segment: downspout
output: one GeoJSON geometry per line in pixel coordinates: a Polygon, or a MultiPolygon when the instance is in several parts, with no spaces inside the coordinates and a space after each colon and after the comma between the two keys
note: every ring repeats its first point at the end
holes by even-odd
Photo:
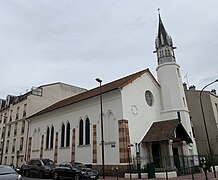
{"type": "Polygon", "coordinates": [[[24,159],[26,163],[27,161],[27,155],[28,141],[29,127],[29,125],[30,121],[28,119],[24,120],[28,122],[27,131],[27,137],[26,141],[25,154],[25,159],[24,159]]]}

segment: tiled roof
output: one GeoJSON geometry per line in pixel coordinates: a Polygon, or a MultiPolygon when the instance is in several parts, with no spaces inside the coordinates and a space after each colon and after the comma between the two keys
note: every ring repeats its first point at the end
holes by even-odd
{"type": "Polygon", "coordinates": [[[172,120],[168,120],[164,121],[154,122],[145,136],[142,141],[143,142],[151,142],[166,141],[171,139],[177,141],[185,140],[186,141],[189,143],[193,142],[192,141],[183,126],[179,121],[178,119],[174,119],[172,120]],[[176,135],[175,137],[175,133],[176,131],[176,135]]]}
{"type": "MultiPolygon", "coordinates": [[[[99,95],[100,91],[100,88],[98,87],[79,94],[60,101],[52,105],[33,115],[29,117],[29,118],[55,110],[62,107],[82,101],[95,96],[99,95]]],[[[102,85],[101,89],[102,93],[104,93],[115,90],[116,89],[121,89],[127,85],[132,82],[136,79],[141,76],[145,73],[149,73],[156,83],[158,84],[157,82],[149,70],[150,69],[144,69],[144,70],[137,72],[133,74],[119,79],[109,83],[102,85]]]]}

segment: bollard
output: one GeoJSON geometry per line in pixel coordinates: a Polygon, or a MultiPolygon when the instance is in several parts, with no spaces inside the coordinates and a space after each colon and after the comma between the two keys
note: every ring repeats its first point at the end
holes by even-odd
{"type": "Polygon", "coordinates": [[[117,176],[117,180],[118,180],[118,167],[116,167],[116,170],[117,174],[116,172],[117,176]]]}
{"type": "Polygon", "coordinates": [[[168,172],[166,167],[166,180],[168,180],[168,172]]]}
{"type": "Polygon", "coordinates": [[[191,170],[192,180],[194,180],[194,176],[193,169],[192,167],[191,170]]]}

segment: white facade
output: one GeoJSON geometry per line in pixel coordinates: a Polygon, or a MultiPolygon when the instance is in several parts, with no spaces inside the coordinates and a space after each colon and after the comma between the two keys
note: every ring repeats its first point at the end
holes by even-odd
{"type": "MultiPolygon", "coordinates": [[[[28,158],[37,158],[42,157],[51,159],[58,163],[65,161],[77,161],[94,165],[101,165],[102,161],[101,155],[101,132],[100,109],[99,91],[95,94],[91,93],[97,89],[93,89],[83,93],[79,94],[69,99],[69,102],[63,101],[42,111],[37,114],[30,117],[29,142],[29,147],[28,158]],[[87,118],[90,120],[90,143],[86,144],[80,144],[79,140],[80,136],[80,121],[83,120],[83,143],[85,140],[85,122],[87,118]],[[64,135],[65,133],[64,145],[62,148],[62,129],[63,123],[65,127],[64,135]],[[58,135],[50,139],[52,133],[48,133],[48,127],[50,132],[51,128],[54,128],[54,133],[58,135]],[[46,144],[51,142],[49,141],[53,141],[54,146],[50,147],[46,147],[46,144]],[[66,146],[66,137],[70,136],[70,141],[68,146],[66,146]],[[69,134],[67,134],[66,129],[68,122],[70,127],[69,134]],[[93,141],[95,133],[96,133],[96,149],[93,141]],[[81,97],[87,96],[86,93],[93,94],[84,99],[81,97]],[[95,155],[94,151],[96,151],[96,162],[95,159],[95,155]],[[96,126],[96,132],[94,130],[94,126],[96,126]]],[[[133,73],[131,81],[127,77],[127,81],[121,85],[107,91],[104,89],[117,84],[113,82],[103,86],[103,105],[104,137],[105,164],[113,166],[118,165],[123,165],[128,163],[127,161],[123,161],[122,156],[127,157],[126,151],[122,149],[122,128],[119,127],[119,122],[123,121],[123,120],[128,122],[128,128],[124,130],[125,136],[125,149],[130,143],[132,146],[130,156],[133,160],[136,156],[136,152],[140,151],[140,155],[143,159],[142,166],[153,160],[148,158],[151,156],[147,146],[143,140],[145,136],[154,122],[165,121],[162,117],[162,108],[161,87],[153,77],[147,68],[139,75],[136,77],[133,73]],[[146,99],[145,95],[147,91],[151,92],[154,100],[150,106],[146,99]]],[[[164,143],[160,145],[163,154],[167,155],[169,153],[173,156],[173,152],[171,148],[176,145],[179,154],[184,156],[193,155],[196,151],[193,147],[186,143],[185,140],[173,145],[173,140],[169,140],[167,147],[164,143]],[[169,148],[169,152],[165,148],[169,148]]]]}
{"type": "MultiPolygon", "coordinates": [[[[160,99],[159,92],[160,88],[158,84],[149,73],[145,73],[134,81],[121,89],[117,89],[103,94],[104,133],[105,149],[105,160],[106,164],[120,164],[119,149],[119,143],[118,120],[128,120],[130,136],[130,144],[140,143],[146,132],[156,118],[160,119],[160,99]],[[155,97],[155,102],[152,107],[148,106],[145,100],[145,90],[151,90],[155,97]],[[129,95],[134,94],[134,97],[129,95]]],[[[76,131],[76,146],[75,155],[76,153],[75,161],[84,162],[88,164],[93,164],[92,160],[93,156],[92,150],[92,143],[84,146],[79,146],[79,122],[81,119],[85,120],[88,116],[91,126],[95,124],[97,125],[97,153],[97,164],[101,164],[101,142],[100,113],[99,96],[95,96],[83,101],[76,103],[70,105],[35,117],[30,118],[30,123],[29,136],[33,137],[32,144],[31,158],[40,156],[40,145],[42,136],[43,134],[45,140],[47,128],[53,126],[56,132],[58,132],[58,157],[57,162],[59,163],[63,161],[69,161],[71,157],[72,146],[61,148],[61,127],[64,122],[65,125],[70,122],[70,133],[75,127],[76,131]],[[34,135],[37,130],[40,130],[39,140],[35,143],[34,139],[34,135]],[[39,149],[32,149],[34,145],[39,149]]],[[[43,156],[54,160],[54,148],[50,149],[44,149],[43,156]]],[[[133,155],[136,151],[133,147],[133,155]]],[[[90,133],[92,136],[92,127],[90,133]]],[[[70,144],[72,144],[72,140],[71,138],[70,144]]],[[[44,148],[46,143],[45,141],[44,141],[44,148]]]]}

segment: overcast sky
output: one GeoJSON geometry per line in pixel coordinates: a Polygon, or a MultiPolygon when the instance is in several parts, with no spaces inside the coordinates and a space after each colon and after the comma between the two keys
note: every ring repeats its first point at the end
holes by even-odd
{"type": "MultiPolygon", "coordinates": [[[[187,77],[182,80],[190,85],[196,85],[198,89],[202,89],[204,85],[218,78],[218,60],[217,56],[218,50],[218,0],[179,0],[87,0],[0,0],[0,69],[1,73],[0,80],[0,98],[6,98],[7,94],[16,95],[23,94],[33,86],[40,86],[48,83],[61,82],[89,89],[99,85],[94,78],[99,77],[106,83],[141,70],[147,68],[151,70],[152,74],[156,77],[156,71],[157,63],[156,54],[153,54],[154,47],[154,42],[157,34],[158,22],[158,16],[157,9],[161,8],[161,16],[167,32],[171,35],[174,43],[177,63],[181,66],[181,70],[183,77],[187,74],[187,77]]],[[[208,91],[214,88],[218,90],[218,83],[208,87],[208,91]]]]}

